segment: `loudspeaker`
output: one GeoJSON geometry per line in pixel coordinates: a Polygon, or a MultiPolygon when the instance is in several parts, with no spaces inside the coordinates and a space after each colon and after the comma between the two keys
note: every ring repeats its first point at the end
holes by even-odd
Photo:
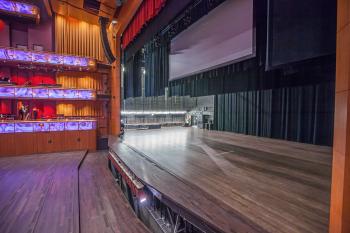
{"type": "Polygon", "coordinates": [[[100,28],[100,35],[102,42],[103,49],[106,57],[107,57],[107,59],[110,64],[114,62],[116,59],[113,54],[110,48],[110,47],[107,34],[107,29],[106,29],[109,19],[105,17],[101,17],[100,15],[99,20],[100,28]]]}

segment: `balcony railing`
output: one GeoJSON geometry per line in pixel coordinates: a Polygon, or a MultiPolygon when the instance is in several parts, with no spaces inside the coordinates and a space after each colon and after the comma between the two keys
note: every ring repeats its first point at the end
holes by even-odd
{"type": "Polygon", "coordinates": [[[67,70],[73,69],[78,70],[94,70],[96,67],[96,63],[95,59],[90,58],[71,55],[66,55],[46,52],[30,51],[12,48],[0,48],[0,63],[6,63],[18,65],[22,64],[39,65],[51,66],[62,69],[67,70]]]}
{"type": "Polygon", "coordinates": [[[86,89],[70,89],[58,88],[36,87],[14,86],[0,86],[0,98],[12,99],[16,98],[17,99],[51,99],[74,100],[92,100],[96,99],[96,93],[94,90],[86,89]]]}

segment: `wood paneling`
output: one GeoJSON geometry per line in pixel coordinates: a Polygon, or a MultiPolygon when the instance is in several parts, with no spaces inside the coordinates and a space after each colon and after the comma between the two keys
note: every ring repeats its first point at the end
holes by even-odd
{"type": "Polygon", "coordinates": [[[83,101],[82,102],[74,101],[75,102],[70,102],[58,103],[56,106],[56,113],[58,114],[62,114],[65,116],[89,116],[96,117],[103,116],[103,104],[106,104],[102,102],[93,102],[95,103],[83,101]]]}
{"type": "Polygon", "coordinates": [[[75,150],[79,150],[80,148],[80,136],[78,131],[65,131],[64,146],[64,150],[68,151],[75,150]]]}
{"type": "Polygon", "coordinates": [[[9,134],[0,134],[0,157],[4,156],[19,155],[23,155],[39,153],[46,153],[67,151],[80,150],[84,150],[88,149],[92,151],[96,151],[96,130],[90,130],[88,131],[76,131],[54,132],[23,133],[9,134]]]}
{"type": "Polygon", "coordinates": [[[78,189],[78,166],[85,154],[85,150],[76,152],[62,153],[14,157],[8,158],[0,158],[1,183],[0,188],[1,197],[0,200],[0,207],[2,215],[0,219],[0,232],[26,233],[31,232],[59,233],[68,232],[75,233],[79,232],[79,212],[78,189]]]}
{"type": "Polygon", "coordinates": [[[96,131],[94,130],[89,130],[87,131],[79,131],[79,149],[88,149],[91,151],[97,150],[96,149],[96,131]]]}
{"type": "Polygon", "coordinates": [[[85,233],[106,232],[137,233],[144,233],[149,232],[137,217],[136,217],[121,190],[115,183],[113,176],[106,166],[107,162],[106,156],[107,152],[99,152],[97,153],[89,153],[86,157],[79,171],[79,178],[80,188],[79,190],[81,207],[80,211],[81,227],[81,232],[85,233]]]}
{"type": "Polygon", "coordinates": [[[65,17],[61,15],[56,15],[55,20],[55,46],[56,52],[60,53],[77,55],[91,57],[95,58],[100,61],[106,61],[106,60],[102,46],[102,43],[100,35],[100,28],[98,25],[90,24],[84,21],[80,21],[72,18],[65,17]]]}
{"type": "Polygon", "coordinates": [[[57,84],[61,84],[63,88],[70,88],[87,89],[102,90],[103,88],[103,80],[100,74],[96,73],[58,73],[56,79],[57,84]]]}
{"type": "MultiPolygon", "coordinates": [[[[120,118],[121,110],[121,76],[120,77],[121,70],[121,66],[120,59],[116,59],[112,66],[111,88],[111,97],[110,104],[111,108],[110,109],[111,113],[110,122],[110,128],[109,132],[113,135],[119,135],[120,131],[120,124],[121,116],[120,118]]],[[[120,47],[121,37],[116,37],[112,42],[116,45],[111,47],[113,53],[117,58],[120,57],[120,49],[116,49],[120,47]]]]}
{"type": "Polygon", "coordinates": [[[15,141],[14,134],[0,134],[0,156],[11,156],[16,154],[15,145],[15,141]]]}
{"type": "Polygon", "coordinates": [[[34,133],[16,133],[15,136],[15,145],[16,155],[21,155],[37,153],[38,143],[37,145],[36,138],[36,134],[34,133]]]}
{"type": "Polygon", "coordinates": [[[0,228],[0,233],[80,233],[105,233],[109,232],[128,233],[144,233],[148,232],[144,225],[140,222],[120,190],[108,168],[105,153],[98,153],[88,154],[78,171],[78,166],[85,154],[85,150],[76,152],[60,153],[4,158],[0,158],[1,183],[0,188],[0,207],[1,211],[0,228]]]}
{"type": "Polygon", "coordinates": [[[86,131],[88,132],[88,147],[83,149],[89,149],[91,151],[95,151],[96,149],[97,139],[96,135],[96,131],[95,130],[86,131]]]}
{"type": "Polygon", "coordinates": [[[332,184],[330,221],[329,232],[332,233],[346,233],[350,232],[350,163],[350,67],[350,10],[350,4],[348,0],[338,0],[338,10],[337,19],[338,23],[337,28],[337,48],[336,55],[337,59],[336,70],[336,85],[335,108],[334,134],[333,153],[332,184]]]}
{"type": "Polygon", "coordinates": [[[63,151],[64,150],[63,143],[65,135],[64,132],[41,132],[36,134],[37,136],[38,149],[38,153],[46,153],[63,151]]]}
{"type": "Polygon", "coordinates": [[[332,152],[332,148],[327,147],[224,132],[212,131],[178,127],[180,128],[166,128],[159,130],[127,131],[121,143],[111,141],[110,146],[136,176],[160,192],[163,198],[174,201],[177,206],[182,206],[186,210],[222,232],[264,232],[297,233],[313,232],[322,233],[328,232],[332,152]]]}

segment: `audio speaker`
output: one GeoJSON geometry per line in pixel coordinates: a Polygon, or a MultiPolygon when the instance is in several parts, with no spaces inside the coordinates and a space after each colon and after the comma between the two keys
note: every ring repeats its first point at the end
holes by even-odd
{"type": "Polygon", "coordinates": [[[114,62],[116,59],[113,54],[110,47],[107,34],[107,30],[108,18],[99,16],[100,31],[100,35],[102,42],[103,49],[106,57],[107,57],[107,59],[110,64],[114,62]]]}

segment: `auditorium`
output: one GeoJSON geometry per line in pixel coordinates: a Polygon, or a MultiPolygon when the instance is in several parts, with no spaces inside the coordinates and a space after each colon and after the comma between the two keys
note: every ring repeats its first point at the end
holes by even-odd
{"type": "Polygon", "coordinates": [[[0,233],[350,233],[350,0],[0,0],[0,233]]]}

